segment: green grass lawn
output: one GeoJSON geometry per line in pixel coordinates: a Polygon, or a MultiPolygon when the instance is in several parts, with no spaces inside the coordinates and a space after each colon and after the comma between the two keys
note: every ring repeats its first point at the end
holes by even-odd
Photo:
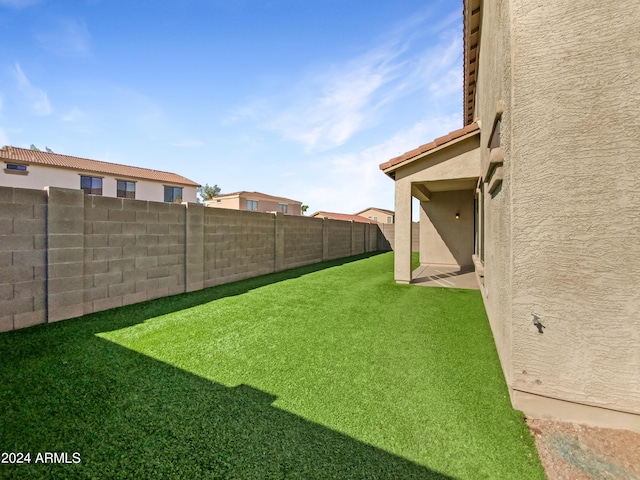
{"type": "Polygon", "coordinates": [[[0,335],[0,452],[31,452],[32,464],[0,465],[0,478],[67,478],[392,479],[544,479],[544,474],[522,415],[512,410],[479,291],[396,285],[393,280],[393,255],[389,253],[325,263],[204,290],[0,335]],[[36,452],[79,452],[82,461],[77,464],[34,464],[36,452]]]}

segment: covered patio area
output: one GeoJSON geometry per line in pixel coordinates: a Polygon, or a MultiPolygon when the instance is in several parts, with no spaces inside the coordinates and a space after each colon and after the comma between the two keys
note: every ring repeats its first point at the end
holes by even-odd
{"type": "Polygon", "coordinates": [[[412,279],[411,283],[420,286],[432,286],[450,288],[459,288],[479,290],[478,282],[475,271],[472,267],[460,267],[444,266],[422,265],[412,272],[412,279]]]}
{"type": "Polygon", "coordinates": [[[427,285],[452,286],[463,288],[478,288],[475,277],[473,257],[475,248],[475,242],[481,223],[476,217],[475,199],[480,170],[480,129],[476,122],[388,161],[380,166],[384,173],[395,181],[395,253],[394,276],[397,283],[414,283],[427,285]],[[412,272],[411,257],[412,198],[417,198],[420,203],[420,267],[412,272]]]}

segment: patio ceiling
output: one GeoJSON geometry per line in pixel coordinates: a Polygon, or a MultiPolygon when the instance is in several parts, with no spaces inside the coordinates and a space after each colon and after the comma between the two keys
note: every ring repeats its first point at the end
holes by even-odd
{"type": "Polygon", "coordinates": [[[422,201],[431,201],[431,193],[449,191],[472,190],[476,188],[478,177],[470,177],[468,178],[462,178],[432,181],[416,182],[412,183],[412,195],[422,201]]]}

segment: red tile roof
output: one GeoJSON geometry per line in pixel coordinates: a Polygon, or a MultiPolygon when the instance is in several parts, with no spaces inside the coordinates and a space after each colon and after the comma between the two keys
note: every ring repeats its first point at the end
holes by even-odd
{"type": "Polygon", "coordinates": [[[319,211],[311,215],[311,217],[322,218],[327,218],[336,220],[351,221],[362,223],[376,223],[375,221],[356,215],[338,213],[330,212],[319,211]]]}
{"type": "Polygon", "coordinates": [[[33,164],[77,170],[84,172],[105,174],[127,178],[135,178],[182,185],[194,186],[198,188],[199,184],[179,175],[173,173],[138,167],[124,165],[77,157],[9,146],[5,146],[0,149],[0,159],[17,161],[29,164],[33,164]]]}
{"type": "Polygon", "coordinates": [[[380,169],[384,171],[399,164],[412,159],[429,151],[465,136],[465,135],[473,133],[480,129],[476,121],[460,129],[453,131],[446,135],[435,139],[431,142],[409,151],[400,156],[394,158],[380,165],[380,169]]]}

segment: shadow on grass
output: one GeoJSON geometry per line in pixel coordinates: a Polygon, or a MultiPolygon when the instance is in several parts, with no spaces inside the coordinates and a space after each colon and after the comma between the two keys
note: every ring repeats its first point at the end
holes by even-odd
{"type": "Polygon", "coordinates": [[[211,381],[138,353],[96,336],[97,332],[126,327],[150,318],[316,271],[367,257],[361,256],[278,273],[201,291],[94,314],[77,319],[0,335],[0,405],[0,452],[31,452],[31,464],[0,464],[0,478],[114,478],[327,479],[450,479],[442,474],[328,428],[272,406],[275,396],[245,385],[230,387],[211,381]],[[35,463],[38,452],[67,453],[70,462],[77,451],[82,461],[77,464],[35,463]]]}

